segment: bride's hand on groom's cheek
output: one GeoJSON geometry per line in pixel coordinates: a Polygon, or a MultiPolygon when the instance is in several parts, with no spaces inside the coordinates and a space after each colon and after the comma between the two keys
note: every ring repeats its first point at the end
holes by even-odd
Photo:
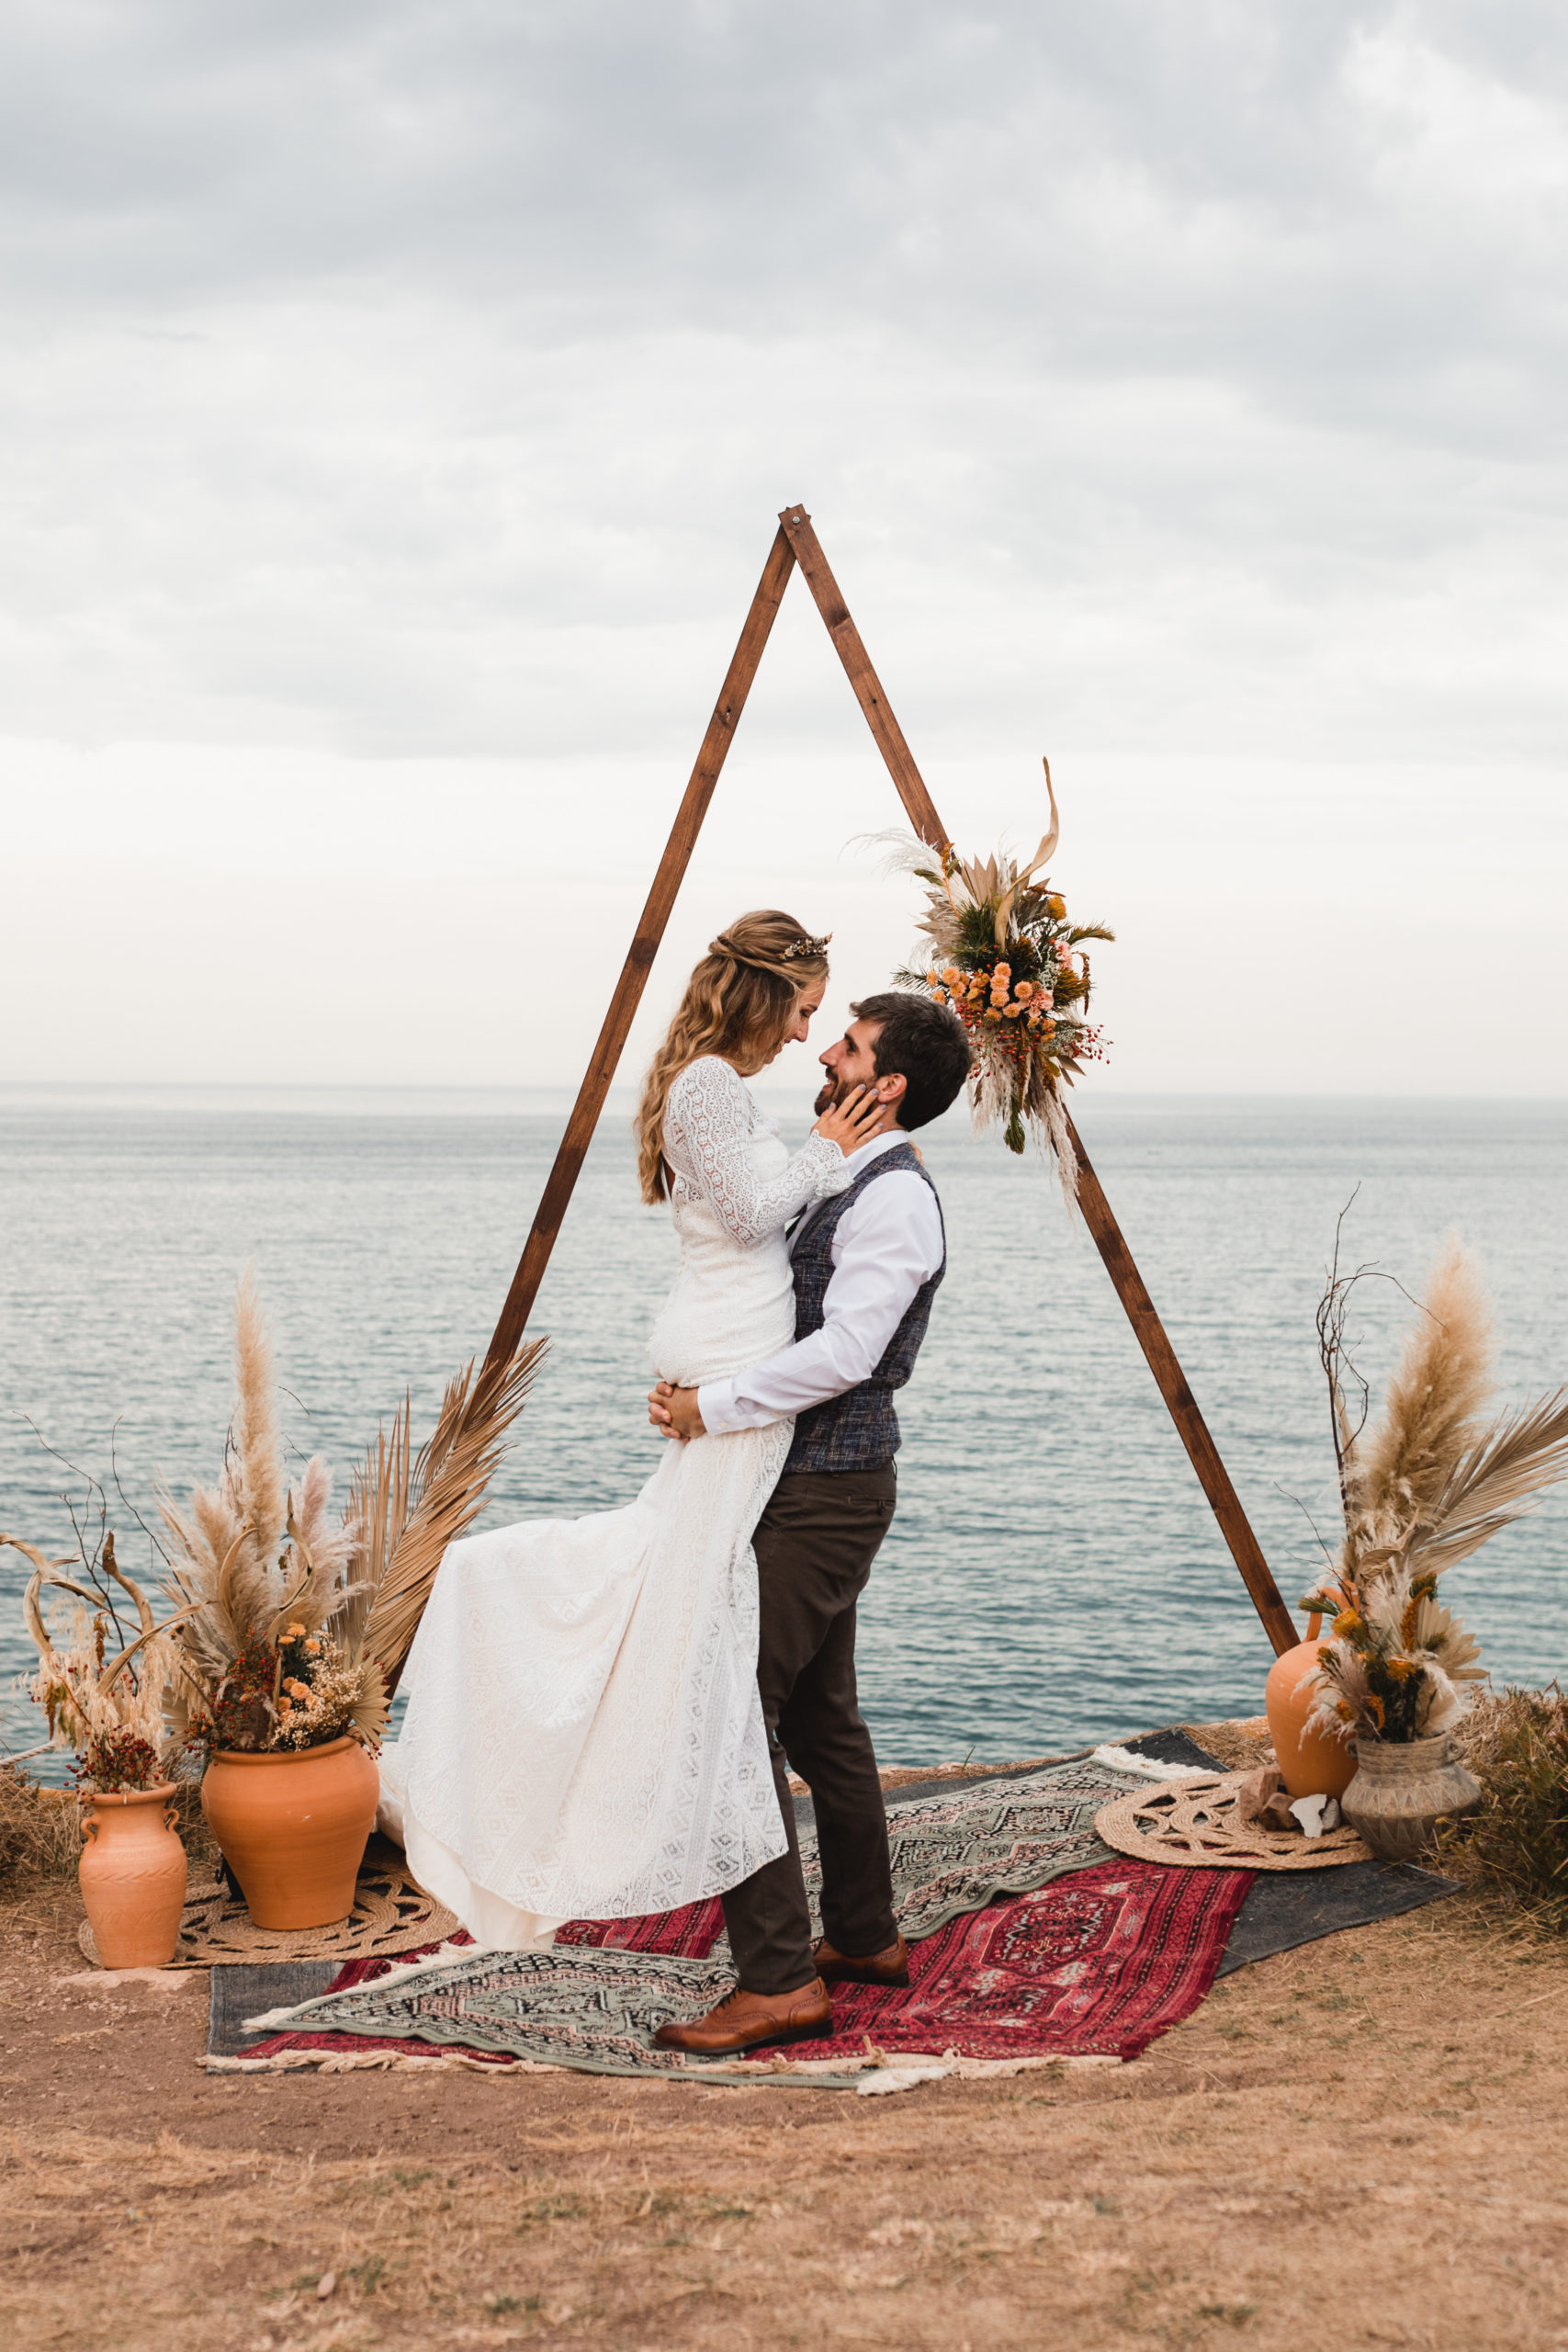
{"type": "Polygon", "coordinates": [[[861,1086],[852,1090],[841,1103],[831,1104],[817,1122],[815,1132],[836,1144],[846,1158],[852,1155],[859,1147],[881,1130],[888,1107],[881,1101],[874,1087],[861,1086]]]}

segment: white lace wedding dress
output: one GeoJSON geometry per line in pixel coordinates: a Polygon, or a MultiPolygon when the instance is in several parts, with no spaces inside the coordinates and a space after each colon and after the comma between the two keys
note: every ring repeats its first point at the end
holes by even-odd
{"type": "MultiPolygon", "coordinates": [[[[445,1555],[403,1677],[410,1701],[400,1739],[383,1755],[383,1825],[401,1833],[412,1871],[487,1947],[517,1950],[546,1939],[564,1919],[660,1913],[728,1889],[784,1849],[756,1683],[758,1600],[751,1532],[787,1455],[794,1422],[665,1445],[658,1469],[627,1508],[573,1520],[532,1521],[456,1542],[445,1555]]],[[[663,1136],[682,1262],[648,1345],[655,1373],[684,1386],[733,1374],[786,1346],[794,1336],[794,1299],[784,1227],[807,1202],[844,1189],[851,1171],[837,1146],[815,1135],[793,1159],[729,1064],[704,1057],[671,1086],[663,1136]]]]}

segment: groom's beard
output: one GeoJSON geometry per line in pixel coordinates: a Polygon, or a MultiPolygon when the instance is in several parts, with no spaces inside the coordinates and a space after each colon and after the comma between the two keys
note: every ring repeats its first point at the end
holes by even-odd
{"type": "Polygon", "coordinates": [[[819,1117],[829,1110],[842,1102],[849,1090],[844,1081],[829,1077],[821,1088],[813,1106],[814,1116],[819,1117]]]}

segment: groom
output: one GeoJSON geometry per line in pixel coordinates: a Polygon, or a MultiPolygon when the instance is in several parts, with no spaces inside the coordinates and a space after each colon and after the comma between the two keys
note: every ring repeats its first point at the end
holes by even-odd
{"type": "Polygon", "coordinates": [[[650,1419],[677,1439],[758,1427],[794,1414],[795,1438],[778,1484],[754,1531],[760,1596],[759,1685],[788,1850],[721,1898],[739,1984],[704,2018],[658,2029],[661,2045],[709,2054],[830,2033],[833,1982],[908,1984],[908,1950],[894,1918],[886,1814],[870,1735],[858,1711],[854,1661],[855,1606],[896,1508],[894,1391],[908,1380],[945,1268],[944,1229],[935,1188],[908,1135],[946,1111],[964,1085],[971,1056],[961,1023],[933,1000],[899,991],[863,1000],[846,1034],[819,1057],[829,1074],[815,1112],[870,1088],[883,1107],[882,1123],[851,1157],[849,1187],[807,1210],[792,1238],[797,1336],[793,1346],[743,1374],[686,1390],[661,1383],[649,1397],[650,1419]],[[821,1862],[823,1936],[813,1945],[787,1770],[793,1764],[811,1789],[821,1862]]]}

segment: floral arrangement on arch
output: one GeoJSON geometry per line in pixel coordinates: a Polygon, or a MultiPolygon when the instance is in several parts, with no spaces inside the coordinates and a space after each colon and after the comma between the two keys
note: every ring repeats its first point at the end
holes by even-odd
{"type": "Polygon", "coordinates": [[[1087,1020],[1092,980],[1086,943],[1115,937],[1105,924],[1072,922],[1064,898],[1047,877],[1035,878],[1058,842],[1060,827],[1048,762],[1043,762],[1052,825],[1026,865],[999,852],[984,861],[962,859],[949,843],[933,869],[930,846],[898,839],[894,862],[929,884],[926,910],[920,921],[923,959],[895,975],[899,984],[922,988],[955,1012],[968,1034],[974,1057],[968,1091],[976,1132],[999,1128],[1010,1149],[1022,1153],[1028,1127],[1055,1156],[1069,1202],[1076,1197],[1077,1166],[1060,1092],[1089,1061],[1105,1057],[1101,1032],[1087,1020]]]}
{"type": "Polygon", "coordinates": [[[1301,1604],[1313,1613],[1309,1641],[1325,1614],[1332,1623],[1319,1648],[1311,1729],[1401,1744],[1448,1732],[1465,1709],[1470,1685],[1485,1679],[1479,1645],[1438,1595],[1441,1577],[1524,1512],[1536,1492],[1568,1475],[1568,1390],[1491,1419],[1483,1410],[1494,1392],[1491,1315],[1475,1265],[1455,1242],[1437,1262],[1375,1423],[1369,1424],[1370,1392],[1352,1362],[1345,1327],[1351,1295],[1371,1268],[1340,1276],[1337,1245],[1318,1316],[1320,1355],[1327,1379],[1345,1532],[1330,1573],[1301,1604]]]}

